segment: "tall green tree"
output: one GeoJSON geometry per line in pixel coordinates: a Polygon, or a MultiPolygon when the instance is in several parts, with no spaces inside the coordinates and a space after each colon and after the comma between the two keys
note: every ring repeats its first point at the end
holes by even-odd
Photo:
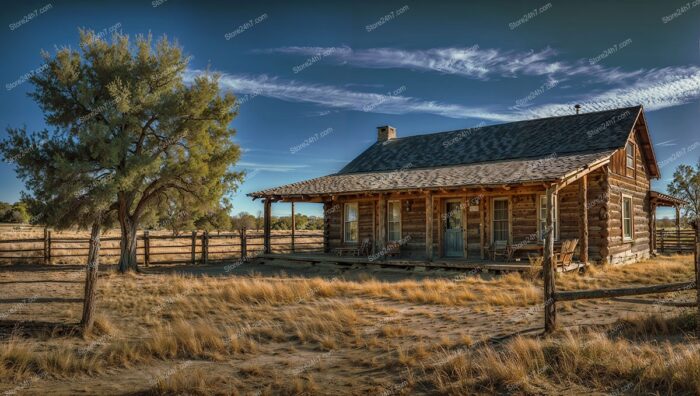
{"type": "Polygon", "coordinates": [[[195,229],[195,220],[198,214],[189,204],[197,199],[192,197],[184,196],[180,193],[175,196],[166,196],[161,199],[157,208],[157,224],[161,227],[170,230],[174,236],[178,236],[182,231],[195,229]]]}
{"type": "Polygon", "coordinates": [[[74,228],[91,229],[86,277],[82,324],[84,331],[90,331],[94,321],[99,254],[100,236],[101,230],[114,224],[116,211],[110,209],[112,198],[118,191],[117,186],[107,177],[94,177],[94,159],[102,150],[89,139],[76,139],[67,134],[57,133],[48,140],[46,132],[35,135],[14,133],[11,140],[2,144],[1,148],[6,155],[15,154],[20,176],[25,179],[34,196],[23,197],[23,203],[31,207],[31,212],[38,217],[38,222],[60,229],[74,228]]]}
{"type": "Polygon", "coordinates": [[[688,202],[688,204],[682,207],[683,217],[688,222],[697,218],[700,216],[700,158],[694,167],[684,164],[679,165],[674,173],[672,182],[668,184],[667,189],[669,193],[688,202]]]}
{"type": "Polygon", "coordinates": [[[112,194],[102,197],[108,215],[114,214],[121,228],[121,251],[119,270],[123,272],[136,269],[136,230],[145,214],[156,207],[163,196],[174,191],[196,198],[202,205],[216,207],[224,195],[235,190],[244,175],[229,169],[240,158],[239,146],[232,141],[235,132],[229,125],[238,113],[234,95],[221,93],[218,84],[218,76],[207,73],[185,83],[185,72],[188,62],[179,46],[164,37],[154,44],[151,36],[137,36],[133,44],[127,35],[116,34],[109,43],[90,31],[80,31],[80,49],[63,48],[53,56],[43,53],[47,67],[31,79],[35,89],[30,95],[44,111],[46,123],[54,130],[31,133],[23,129],[8,129],[9,138],[0,145],[0,150],[5,158],[16,164],[18,175],[25,181],[35,200],[41,204],[52,200],[52,192],[45,187],[61,177],[60,172],[81,172],[79,189],[90,183],[102,183],[112,194]],[[60,145],[72,145],[88,152],[83,163],[75,164],[57,149],[60,145]],[[48,174],[57,169],[58,173],[48,174]]]}

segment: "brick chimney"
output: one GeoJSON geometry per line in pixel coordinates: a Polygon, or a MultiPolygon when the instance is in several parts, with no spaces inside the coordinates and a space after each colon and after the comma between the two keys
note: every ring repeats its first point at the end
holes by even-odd
{"type": "Polygon", "coordinates": [[[392,127],[393,126],[385,125],[387,126],[383,126],[377,127],[377,137],[378,135],[377,141],[380,142],[384,142],[395,139],[396,137],[396,128],[392,127]]]}

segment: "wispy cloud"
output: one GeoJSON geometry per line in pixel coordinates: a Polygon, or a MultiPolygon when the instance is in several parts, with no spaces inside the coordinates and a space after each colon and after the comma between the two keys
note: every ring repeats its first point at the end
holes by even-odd
{"type": "MultiPolygon", "coordinates": [[[[570,97],[566,100],[520,108],[509,108],[513,102],[479,106],[470,106],[422,99],[402,94],[410,91],[410,86],[399,95],[355,91],[330,85],[313,84],[262,75],[255,76],[222,74],[219,83],[222,87],[239,95],[254,93],[264,96],[292,102],[312,103],[326,108],[390,114],[424,113],[453,118],[473,118],[503,122],[526,119],[571,114],[573,104],[582,103],[585,112],[597,111],[643,104],[646,110],[651,111],[688,103],[700,99],[700,66],[679,66],[644,71],[639,76],[622,87],[609,89],[592,95],[585,94],[570,97]]],[[[187,71],[186,78],[190,79],[204,72],[197,70],[187,71]]]]}
{"type": "Polygon", "coordinates": [[[244,162],[240,162],[236,165],[256,171],[281,172],[286,172],[299,171],[300,169],[308,167],[308,165],[290,164],[276,164],[266,163],[244,162]]]}
{"type": "MultiPolygon", "coordinates": [[[[408,96],[400,95],[395,95],[390,92],[384,94],[353,91],[328,85],[302,83],[294,80],[285,80],[264,75],[254,76],[221,74],[219,83],[222,87],[240,95],[254,92],[264,96],[292,102],[301,102],[312,103],[331,108],[389,114],[424,113],[439,115],[452,118],[475,118],[502,121],[516,120],[515,115],[504,113],[492,112],[485,108],[423,100],[408,96]]],[[[194,70],[187,73],[186,78],[190,79],[203,72],[198,70],[194,70]]]]}
{"type": "Polygon", "coordinates": [[[655,144],[655,146],[661,147],[665,147],[676,146],[676,139],[672,139],[670,140],[669,140],[661,142],[655,144]]]}
{"type": "Polygon", "coordinates": [[[592,95],[584,95],[574,98],[567,103],[558,103],[535,106],[521,111],[524,118],[534,118],[570,114],[573,104],[581,103],[585,112],[604,110],[643,104],[647,112],[689,103],[700,99],[700,66],[681,66],[679,67],[669,67],[647,71],[643,73],[634,81],[620,88],[616,88],[592,95]]]}
{"type": "Polygon", "coordinates": [[[561,79],[582,75],[593,77],[600,81],[613,82],[638,76],[642,71],[624,71],[618,68],[609,68],[583,60],[568,62],[556,60],[557,51],[548,47],[542,50],[516,51],[491,48],[482,49],[477,45],[470,47],[454,47],[417,50],[407,50],[392,48],[353,49],[349,47],[311,47],[297,46],[276,48],[258,51],[266,53],[279,53],[306,56],[313,56],[319,54],[331,54],[327,57],[343,63],[359,67],[374,68],[402,68],[425,71],[433,71],[448,74],[454,74],[476,79],[484,80],[496,77],[539,76],[547,75],[556,76],[561,79]]]}

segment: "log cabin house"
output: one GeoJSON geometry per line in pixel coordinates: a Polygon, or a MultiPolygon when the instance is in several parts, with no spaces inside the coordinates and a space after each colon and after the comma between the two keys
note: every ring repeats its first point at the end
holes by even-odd
{"type": "Polygon", "coordinates": [[[264,252],[270,254],[270,215],[272,202],[315,202],[324,204],[324,251],[329,257],[340,248],[356,247],[369,242],[364,261],[393,260],[419,265],[439,261],[451,265],[488,263],[494,246],[501,244],[509,245],[511,256],[505,261],[526,263],[528,255],[542,251],[543,241],[551,234],[553,249],[564,240],[578,239],[575,257],[578,263],[616,263],[640,260],[654,253],[655,210],[657,206],[677,206],[684,203],[673,197],[650,190],[650,179],[661,177],[642,106],[595,112],[575,114],[398,138],[396,129],[390,126],[378,126],[376,142],[335,174],[250,193],[250,197],[264,199],[264,252]]]}

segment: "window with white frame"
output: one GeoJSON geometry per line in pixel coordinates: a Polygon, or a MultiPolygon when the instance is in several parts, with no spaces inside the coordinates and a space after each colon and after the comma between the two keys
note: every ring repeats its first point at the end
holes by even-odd
{"type": "Polygon", "coordinates": [[[400,201],[388,201],[387,215],[388,238],[390,242],[398,242],[401,238],[401,205],[400,201]]]}
{"type": "MultiPolygon", "coordinates": [[[[546,195],[541,195],[539,198],[539,208],[538,212],[539,214],[538,231],[540,240],[544,240],[546,235],[547,227],[546,228],[547,210],[546,206],[547,202],[547,198],[546,195]]],[[[557,225],[558,221],[557,200],[554,196],[553,199],[553,213],[554,217],[552,223],[554,239],[558,241],[558,229],[557,225]]]]}
{"type": "Polygon", "coordinates": [[[358,226],[358,203],[346,203],[344,207],[344,242],[357,242],[359,233],[358,226]]]}
{"type": "Polygon", "coordinates": [[[624,240],[633,240],[633,209],[632,198],[628,196],[623,196],[622,199],[623,203],[622,208],[622,214],[623,236],[624,240]]]}
{"type": "Polygon", "coordinates": [[[634,176],[635,164],[635,148],[634,143],[628,142],[625,148],[626,156],[626,176],[634,176]]]}
{"type": "Polygon", "coordinates": [[[509,231],[508,198],[497,198],[493,200],[493,242],[502,241],[508,242],[509,238],[509,231]]]}

